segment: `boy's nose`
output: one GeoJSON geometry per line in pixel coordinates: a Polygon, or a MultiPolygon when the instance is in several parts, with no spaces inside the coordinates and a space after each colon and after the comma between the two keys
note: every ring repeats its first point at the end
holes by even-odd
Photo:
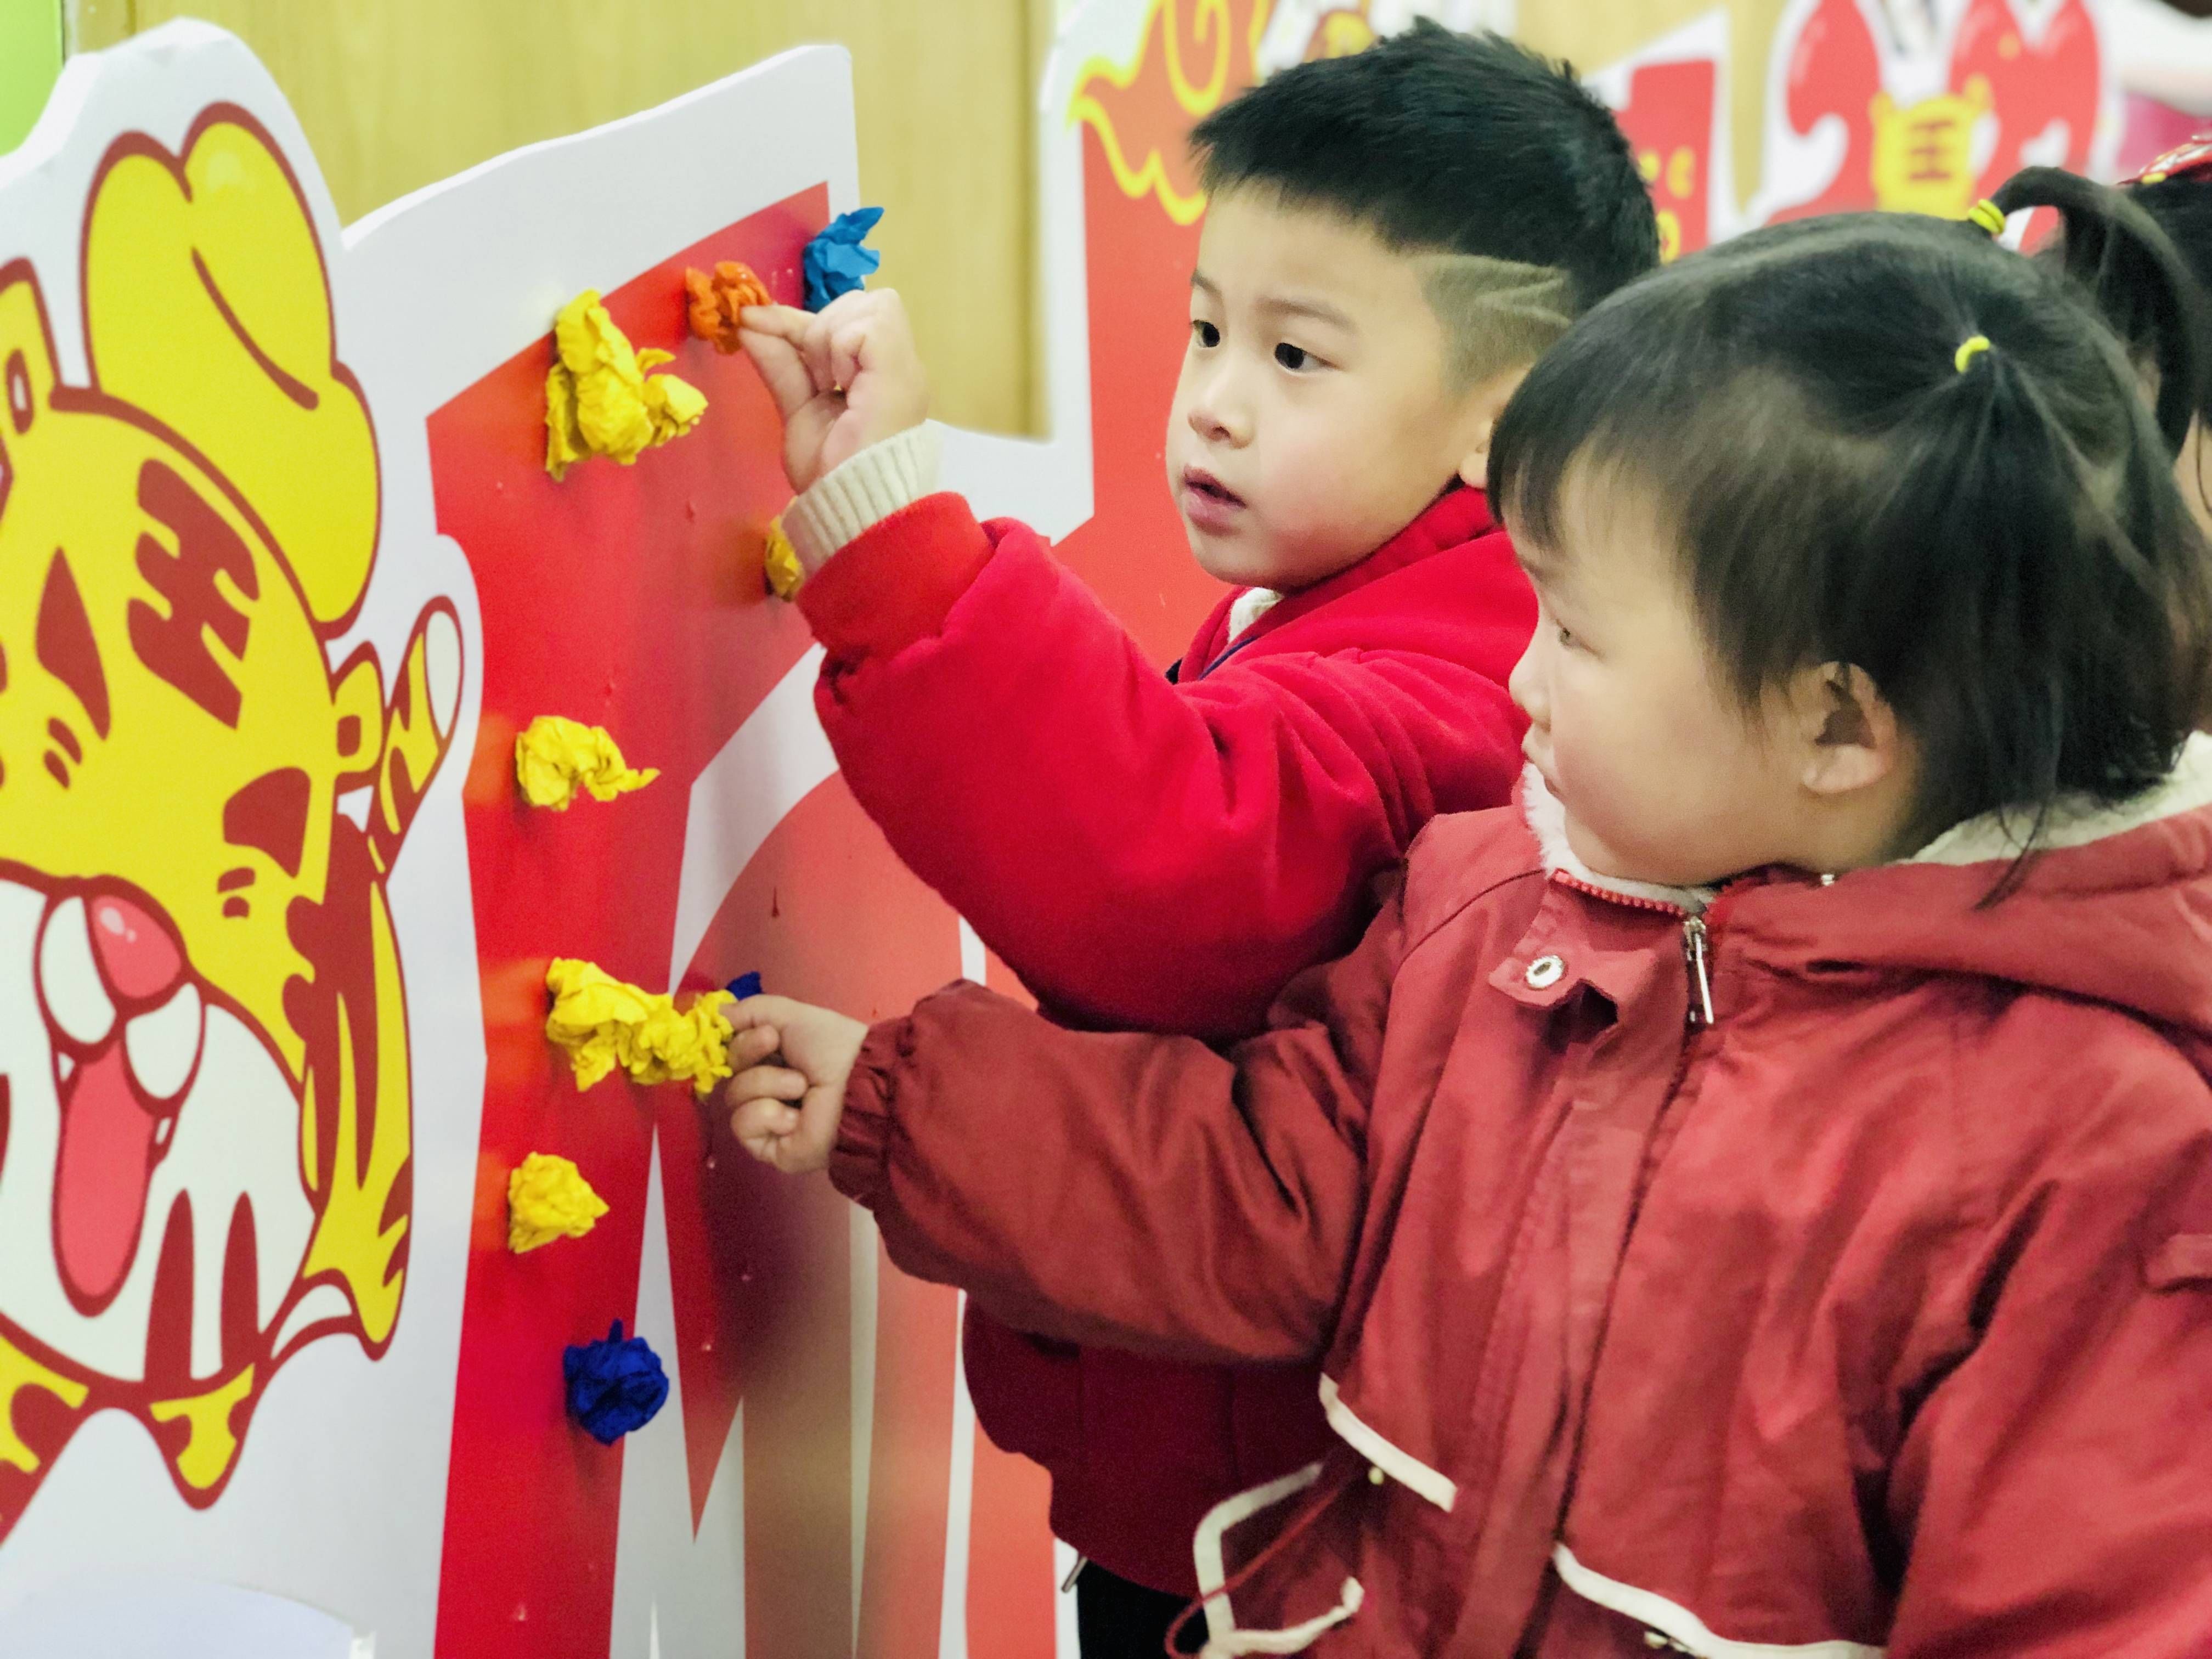
{"type": "Polygon", "coordinates": [[[1187,419],[1193,431],[1206,442],[1240,446],[1250,441],[1252,423],[1247,400],[1240,392],[1231,365],[1216,363],[1194,387],[1187,410],[1187,419]]]}
{"type": "Polygon", "coordinates": [[[1249,420],[1232,414],[1224,400],[1202,396],[1193,403],[1187,416],[1193,430],[1207,442],[1240,446],[1249,440],[1249,420]]]}

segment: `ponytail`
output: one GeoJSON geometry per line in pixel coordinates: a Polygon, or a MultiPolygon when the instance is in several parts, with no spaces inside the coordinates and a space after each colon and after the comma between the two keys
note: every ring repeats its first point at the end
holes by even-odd
{"type": "Polygon", "coordinates": [[[2156,372],[2155,416],[2170,454],[2179,456],[2206,392],[2208,330],[2212,330],[2212,311],[2192,268],[2157,221],[2123,191],[2053,167],[2030,167],[2017,173],[1998,190],[1992,200],[2007,215],[2038,207],[2056,210],[2063,228],[2049,253],[2138,359],[2156,372]]]}
{"type": "Polygon", "coordinates": [[[2187,433],[2203,370],[2197,288],[2170,243],[2134,204],[2086,181],[2039,168],[1999,192],[1999,209],[2056,206],[2066,218],[2070,268],[2104,278],[2136,266],[2142,351],[2133,356],[2093,301],[2051,258],[2024,259],[1963,226],[1904,214],[1844,215],[1767,227],[1668,266],[1599,305],[1535,364],[1498,423],[1489,457],[1492,495],[1517,539],[1558,547],[1571,489],[1594,469],[1647,495],[1670,533],[1715,666],[1749,708],[1802,669],[1839,662],[1865,672],[1895,712],[1921,757],[1910,829],[1926,839],[1981,813],[2001,812],[2025,854],[2061,801],[2122,802],[2164,778],[2203,708],[2212,672],[2212,563],[2175,480],[2172,447],[2187,433]],[[2142,385],[2146,361],[2160,374],[2156,419],[2142,385]]]}

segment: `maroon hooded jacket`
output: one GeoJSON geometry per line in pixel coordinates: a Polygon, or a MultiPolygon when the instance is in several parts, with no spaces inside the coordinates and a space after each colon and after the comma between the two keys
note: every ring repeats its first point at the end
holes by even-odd
{"type": "MultiPolygon", "coordinates": [[[[1172,684],[1033,532],[1012,522],[979,526],[958,495],[927,496],[863,533],[809,579],[799,600],[827,651],[817,708],[850,788],[906,863],[951,902],[1052,1012],[1064,1022],[1234,1038],[1255,1033],[1287,979],[1351,947],[1374,910],[1370,879],[1394,866],[1433,815],[1502,804],[1519,771],[1522,720],[1504,687],[1535,620],[1533,595],[1481,493],[1457,489],[1360,564],[1276,605],[1231,641],[1228,598],[1198,631],[1172,684]]],[[[1191,1595],[1190,1529],[1224,1496],[1304,1463],[1327,1441],[1310,1369],[1234,1370],[1037,1341],[971,1312],[964,1358],[979,1420],[998,1444],[1041,1462],[1054,1475],[1053,1526],[1064,1540],[1123,1577],[1191,1595]]],[[[1040,1142],[1033,1177],[1046,1182],[1063,1148],[1040,1142]]]]}
{"type": "Polygon", "coordinates": [[[852,1082],[833,1176],[877,1215],[893,1260],[1025,1328],[1201,1359],[1324,1361],[1321,1391],[1340,1443],[1310,1467],[1216,1509],[1194,1537],[1216,1655],[1299,1651],[1452,1659],[1628,1659],[1659,1648],[1724,1659],[2199,1659],[2212,1650],[2212,738],[2197,738],[2169,783],[2123,811],[2061,814],[2017,891],[1984,907],[2011,855],[1999,825],[1961,825],[1914,860],[1825,879],[1774,871],[1733,883],[1716,897],[1603,890],[1516,811],[1438,820],[1358,949],[1288,988],[1266,1034],[1224,1054],[1185,1038],[1071,1033],[975,988],[951,989],[872,1032],[852,1082]]]}

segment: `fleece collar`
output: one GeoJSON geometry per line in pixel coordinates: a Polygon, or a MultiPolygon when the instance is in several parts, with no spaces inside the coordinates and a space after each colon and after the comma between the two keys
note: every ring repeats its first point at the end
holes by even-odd
{"type": "MultiPolygon", "coordinates": [[[[2041,853],[2079,848],[2148,826],[2167,817],[2212,805],[2212,736],[2199,732],[2188,738],[2172,771],[2154,787],[2117,805],[2103,806],[2081,797],[2061,800],[2046,814],[2035,848],[2041,853]]],[[[1546,872],[1596,890],[1630,899],[1668,904],[1692,915],[1701,914],[1720,890],[1718,886],[1675,887],[1599,874],[1590,870],[1574,853],[1566,837],[1563,807],[1533,765],[1524,770],[1520,790],[1523,817],[1538,843],[1546,872]]],[[[2010,861],[2020,857],[2031,816],[2015,810],[1987,813],[1956,824],[1902,863],[1951,866],[2010,861]]]]}
{"type": "MultiPolygon", "coordinates": [[[[2078,848],[2148,826],[2168,817],[2212,805],[2212,736],[2199,732],[2188,738],[2173,769],[2156,787],[2116,805],[2106,807],[2080,797],[2057,803],[2047,816],[2035,843],[2038,852],[2078,848]]],[[[2023,850],[2022,837],[2033,822],[2031,815],[2016,811],[1986,814],[1955,825],[1915,854],[1908,862],[1958,866],[2015,860],[2023,850]]]]}
{"type": "Polygon", "coordinates": [[[1689,915],[1701,914],[1718,891],[1717,887],[1676,887],[1600,874],[1593,871],[1573,852],[1565,831],[1563,805],[1551,792],[1534,764],[1525,768],[1521,782],[1521,803],[1524,819],[1537,842],[1547,873],[1617,897],[1672,906],[1689,915]]]}

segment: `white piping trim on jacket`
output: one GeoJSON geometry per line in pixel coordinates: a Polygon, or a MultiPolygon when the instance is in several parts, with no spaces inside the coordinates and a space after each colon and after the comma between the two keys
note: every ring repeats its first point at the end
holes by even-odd
{"type": "Polygon", "coordinates": [[[1325,1374],[1320,1380],[1320,1395],[1330,1427],[1378,1469],[1448,1513],[1455,1503],[1456,1486],[1450,1479],[1395,1446],[1343,1405],[1336,1382],[1325,1374]]]}
{"type": "Polygon", "coordinates": [[[1582,1598],[1644,1625],[1700,1659],[1883,1659],[1885,1650],[1839,1638],[1803,1644],[1777,1644],[1736,1642],[1716,1635],[1694,1613],[1656,1593],[1621,1583],[1583,1566],[1563,1542],[1554,1548],[1552,1563],[1566,1587],[1582,1598]]]}
{"type": "Polygon", "coordinates": [[[1364,1589],[1355,1577],[1346,1578],[1340,1601],[1334,1609],[1296,1626],[1276,1631],[1238,1631],[1232,1628],[1220,1637],[1211,1638],[1200,1652],[1200,1659],[1232,1659],[1243,1655],[1289,1655],[1304,1651],[1322,1632],[1352,1618],[1365,1599],[1364,1589]]]}
{"type": "Polygon", "coordinates": [[[1223,1541],[1225,1532],[1263,1510],[1284,1501],[1314,1485],[1320,1478],[1323,1464],[1317,1461],[1277,1480],[1230,1497],[1213,1506],[1200,1522],[1193,1541],[1195,1571],[1211,1630],[1218,1634],[1234,1632],[1234,1617],[1227,1593],[1223,1541]]]}

